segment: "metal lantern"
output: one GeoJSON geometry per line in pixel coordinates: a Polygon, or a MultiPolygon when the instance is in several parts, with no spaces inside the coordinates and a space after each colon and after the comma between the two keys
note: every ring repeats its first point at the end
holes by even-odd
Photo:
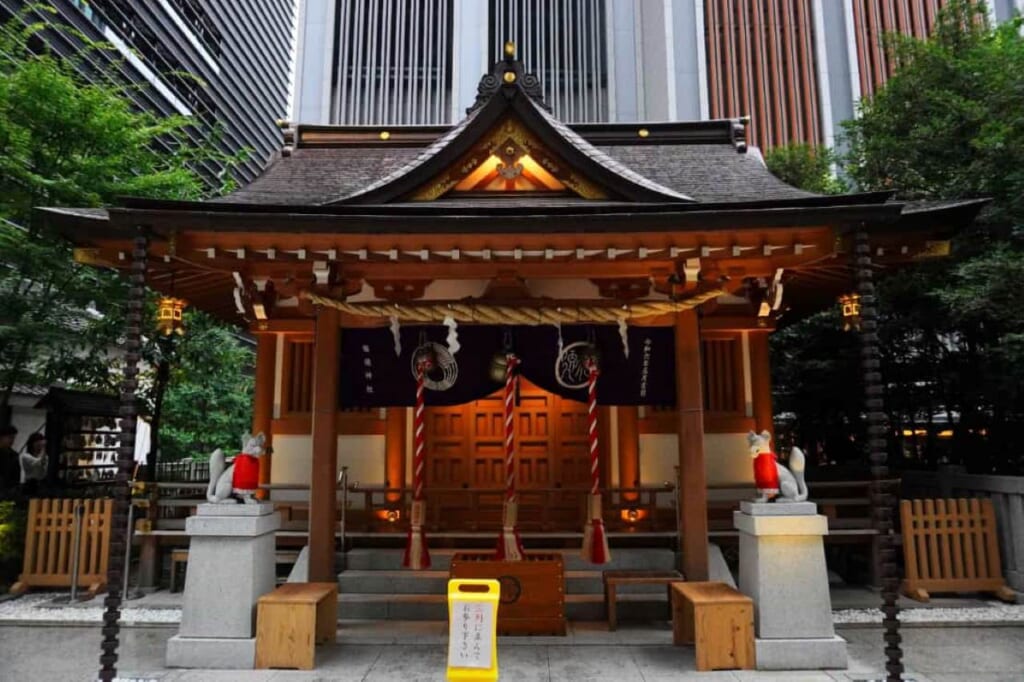
{"type": "Polygon", "coordinates": [[[163,297],[158,301],[156,320],[157,329],[165,336],[170,336],[174,334],[183,335],[185,331],[183,321],[183,310],[186,304],[184,299],[169,297],[163,297]]]}
{"type": "Polygon", "coordinates": [[[841,308],[844,325],[843,331],[860,330],[861,324],[861,308],[860,295],[855,293],[852,293],[839,296],[839,301],[841,308]]]}
{"type": "Polygon", "coordinates": [[[584,367],[588,367],[591,363],[600,368],[600,352],[593,341],[588,341],[578,352],[580,360],[584,367]]]}
{"type": "Polygon", "coordinates": [[[428,343],[423,343],[414,351],[413,362],[413,366],[418,368],[422,366],[424,373],[428,372],[438,366],[438,360],[437,353],[432,344],[428,343]]]}
{"type": "Polygon", "coordinates": [[[506,371],[508,365],[507,354],[503,350],[495,353],[491,360],[489,367],[489,376],[491,380],[497,383],[502,383],[505,381],[506,371]]]}

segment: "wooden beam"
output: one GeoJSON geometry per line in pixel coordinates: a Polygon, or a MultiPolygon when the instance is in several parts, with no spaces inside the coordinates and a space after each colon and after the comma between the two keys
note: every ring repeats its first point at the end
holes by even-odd
{"type": "MultiPolygon", "coordinates": [[[[640,483],[639,452],[639,427],[638,408],[634,406],[618,406],[617,409],[619,486],[625,488],[632,488],[639,487],[640,483]]],[[[637,501],[638,493],[625,493],[624,498],[629,501],[637,501]]]]}
{"type": "Polygon", "coordinates": [[[340,329],[337,309],[325,306],[317,310],[316,327],[314,341],[314,369],[312,411],[312,460],[310,486],[309,536],[309,582],[333,582],[337,579],[334,565],[335,549],[334,543],[336,520],[337,428],[340,339],[340,329]]]}
{"type": "Polygon", "coordinates": [[[688,581],[703,581],[708,579],[708,530],[706,477],[704,449],[703,402],[700,331],[697,310],[689,310],[676,313],[675,336],[678,454],[680,478],[680,498],[681,570],[688,581]]]}
{"type": "Polygon", "coordinates": [[[275,319],[260,321],[252,324],[248,330],[255,335],[271,333],[309,334],[313,332],[315,327],[314,320],[308,319],[301,319],[290,318],[286,319],[275,319]]]}
{"type": "MultiPolygon", "coordinates": [[[[252,434],[264,433],[266,439],[264,447],[266,453],[259,459],[259,483],[264,484],[270,483],[273,435],[272,428],[274,391],[276,368],[276,353],[277,337],[271,334],[257,335],[252,427],[252,434]]],[[[267,495],[265,490],[259,490],[256,496],[260,499],[265,499],[267,495]]]]}
{"type": "Polygon", "coordinates": [[[774,440],[773,415],[768,333],[760,333],[750,332],[749,337],[750,361],[753,413],[757,432],[768,430],[772,435],[774,440]]]}
{"type": "MultiPolygon", "coordinates": [[[[405,483],[407,408],[399,407],[387,407],[386,412],[385,459],[386,483],[388,488],[399,488],[404,487],[405,483]]],[[[400,493],[388,494],[388,502],[400,501],[400,493]]]]}

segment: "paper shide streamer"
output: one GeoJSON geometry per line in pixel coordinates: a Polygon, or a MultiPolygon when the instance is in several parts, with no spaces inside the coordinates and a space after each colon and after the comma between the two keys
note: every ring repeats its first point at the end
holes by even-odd
{"type": "Polygon", "coordinates": [[[458,338],[458,323],[450,314],[444,317],[442,324],[448,328],[448,332],[446,339],[447,347],[452,356],[455,356],[461,347],[458,338]]]}
{"type": "Polygon", "coordinates": [[[394,315],[390,317],[390,330],[392,334],[394,342],[394,351],[397,358],[401,355],[400,325],[399,318],[394,315]]]}

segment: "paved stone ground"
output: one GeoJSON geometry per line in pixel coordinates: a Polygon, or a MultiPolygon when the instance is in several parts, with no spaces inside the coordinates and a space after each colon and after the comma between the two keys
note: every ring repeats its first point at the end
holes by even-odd
{"type": "MultiPolygon", "coordinates": [[[[760,682],[824,682],[866,680],[880,674],[882,662],[881,630],[873,627],[839,628],[839,633],[849,641],[850,666],[847,671],[758,673],[754,672],[695,673],[692,647],[671,647],[671,633],[667,623],[625,624],[612,634],[601,623],[575,623],[565,638],[500,638],[499,659],[502,681],[571,681],[658,682],[694,680],[760,682]]],[[[133,627],[122,630],[120,674],[123,678],[154,679],[163,682],[290,682],[395,681],[410,682],[444,680],[446,625],[438,622],[352,622],[342,622],[337,644],[318,648],[316,671],[197,671],[166,670],[163,666],[164,643],[176,630],[164,627],[133,627]]],[[[1024,627],[904,627],[905,659],[917,682],[1019,682],[1024,679],[1024,627]]],[[[0,625],[0,682],[84,682],[95,679],[101,634],[95,626],[59,626],[0,625]]]]}

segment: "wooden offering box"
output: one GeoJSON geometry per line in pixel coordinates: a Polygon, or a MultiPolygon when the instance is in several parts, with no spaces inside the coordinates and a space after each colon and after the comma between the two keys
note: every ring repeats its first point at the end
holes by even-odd
{"type": "Polygon", "coordinates": [[[565,635],[566,629],[564,602],[565,587],[563,558],[560,554],[538,553],[526,554],[523,560],[513,562],[496,560],[493,553],[456,553],[452,560],[450,572],[450,579],[496,579],[501,587],[497,627],[498,633],[504,635],[565,635]]]}

